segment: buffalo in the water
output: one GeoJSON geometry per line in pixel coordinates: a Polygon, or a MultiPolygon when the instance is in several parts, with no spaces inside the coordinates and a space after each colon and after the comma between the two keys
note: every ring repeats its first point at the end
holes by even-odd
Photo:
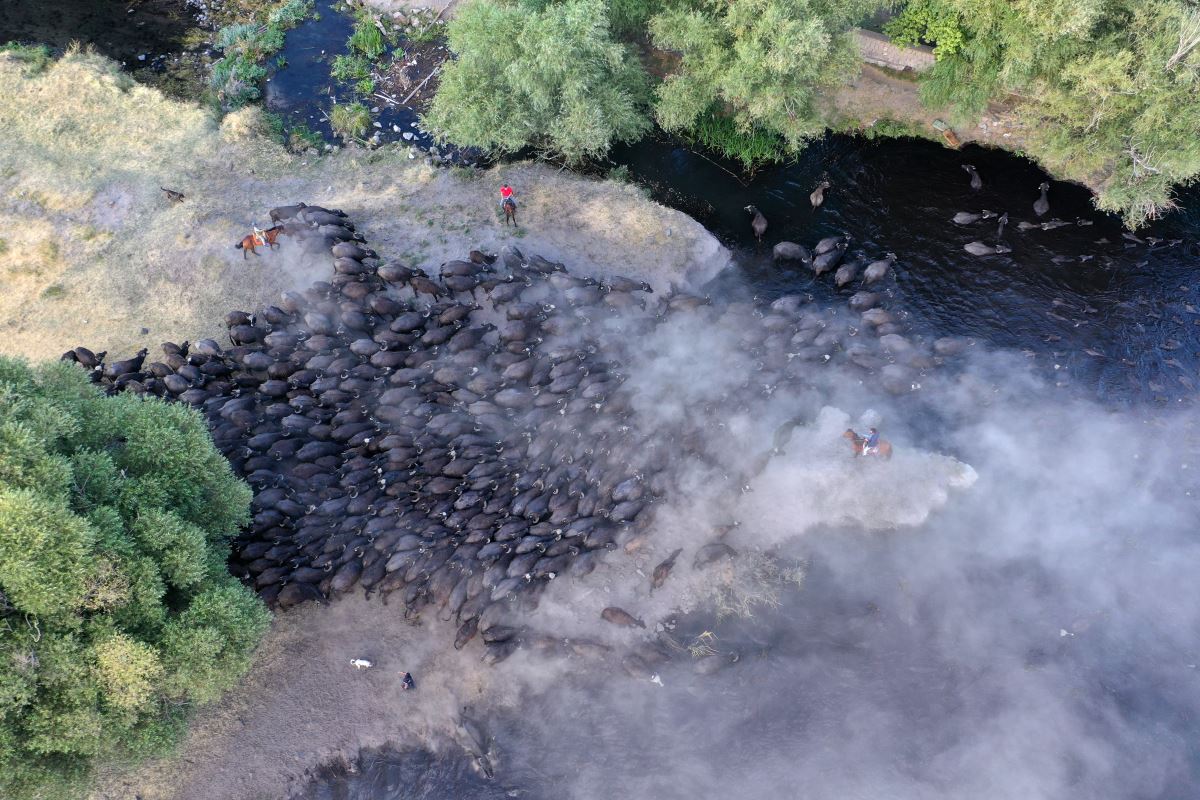
{"type": "Polygon", "coordinates": [[[775,261],[786,260],[796,260],[806,264],[811,263],[812,259],[812,255],[807,248],[800,244],[788,241],[783,241],[778,243],[774,246],[772,254],[775,261]]]}

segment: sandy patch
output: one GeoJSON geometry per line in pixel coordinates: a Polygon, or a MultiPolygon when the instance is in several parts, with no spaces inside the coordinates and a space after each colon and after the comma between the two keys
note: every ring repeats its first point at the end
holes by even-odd
{"type": "Polygon", "coordinates": [[[19,65],[0,57],[0,80],[11,89],[0,96],[0,225],[0,277],[8,290],[0,295],[0,352],[49,359],[80,343],[117,355],[166,340],[220,336],[225,312],[273,302],[284,289],[304,287],[330,268],[296,260],[287,248],[247,259],[232,246],[256,224],[266,225],[270,207],[302,201],[345,209],[381,256],[433,268],[474,248],[496,250],[508,243],[587,272],[618,271],[664,287],[672,281],[703,280],[725,266],[730,257],[716,239],[693,219],[650,201],[637,187],[585,178],[532,163],[509,165],[482,174],[434,169],[399,145],[371,152],[354,149],[323,158],[293,156],[265,135],[257,110],[250,109],[217,122],[198,106],[168,99],[116,72],[111,63],[95,55],[70,54],[39,77],[26,78],[19,65]],[[516,188],[521,204],[519,229],[505,228],[497,202],[499,185],[506,180],[516,188]],[[185,193],[184,202],[169,203],[160,186],[185,193]],[[69,86],[72,103],[46,102],[62,95],[69,86]]]}

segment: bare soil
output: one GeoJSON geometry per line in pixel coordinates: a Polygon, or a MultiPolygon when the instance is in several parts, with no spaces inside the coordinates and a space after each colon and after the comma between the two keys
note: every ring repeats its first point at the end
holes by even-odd
{"type": "Polygon", "coordinates": [[[1012,109],[996,104],[991,105],[987,112],[977,117],[961,117],[949,108],[927,109],[919,98],[919,85],[913,80],[906,80],[873,65],[863,64],[862,71],[857,79],[838,90],[831,100],[832,109],[838,118],[856,122],[864,129],[883,121],[900,122],[934,139],[942,140],[942,135],[933,125],[934,120],[941,120],[949,125],[961,143],[971,142],[1012,151],[1021,151],[1026,143],[1026,130],[1012,109]]]}
{"type": "Polygon", "coordinates": [[[434,169],[400,144],[369,152],[354,148],[326,157],[296,156],[268,137],[259,111],[247,108],[218,122],[199,106],[168,99],[128,78],[99,56],[75,52],[33,78],[9,57],[0,57],[0,137],[0,275],[0,353],[50,359],[79,343],[117,355],[162,341],[221,335],[223,314],[275,301],[284,289],[304,287],[331,274],[329,262],[301,258],[292,243],[247,259],[234,246],[255,224],[266,225],[270,207],[302,201],[345,210],[381,256],[432,269],[475,248],[495,251],[508,243],[591,273],[613,269],[658,285],[708,278],[728,262],[729,254],[710,233],[689,217],[650,201],[634,186],[585,178],[534,163],[513,164],[485,172],[434,169]],[[505,228],[497,200],[502,182],[513,184],[520,202],[519,228],[505,228]],[[160,186],[185,193],[182,203],[169,203],[160,186]]]}

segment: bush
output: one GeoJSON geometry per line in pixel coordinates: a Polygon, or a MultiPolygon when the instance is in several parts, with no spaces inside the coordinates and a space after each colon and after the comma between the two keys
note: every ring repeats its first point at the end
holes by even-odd
{"type": "Polygon", "coordinates": [[[346,139],[361,138],[371,125],[370,110],[363,104],[358,102],[346,104],[336,104],[331,108],[330,119],[331,126],[335,133],[346,139]]]}
{"type": "MultiPolygon", "coordinates": [[[[921,0],[922,18],[939,19],[940,30],[954,26],[961,32],[962,46],[942,57],[922,83],[922,97],[934,107],[950,103],[968,112],[983,109],[988,101],[1015,92],[1021,96],[1017,109],[1032,133],[1027,152],[1061,177],[1099,184],[1097,206],[1122,214],[1127,225],[1136,226],[1174,206],[1173,186],[1192,182],[1200,172],[1200,15],[1200,8],[1186,0],[1081,0],[1051,3],[1010,3],[999,0],[921,0]]],[[[940,35],[927,26],[921,36],[940,35]]]]}
{"type": "Polygon", "coordinates": [[[655,113],[659,124],[668,131],[685,132],[697,125],[714,105],[733,118],[741,132],[749,136],[764,133],[780,137],[794,151],[825,130],[825,122],[816,102],[820,92],[837,87],[858,73],[859,58],[849,29],[882,4],[879,0],[727,0],[671,9],[654,17],[649,26],[655,46],[680,54],[680,67],[660,85],[655,113]]]}
{"type": "Polygon", "coordinates": [[[373,20],[360,18],[356,23],[354,30],[347,43],[351,53],[359,53],[370,60],[376,58],[384,53],[386,46],[381,30],[374,24],[373,20]]]}
{"type": "Polygon", "coordinates": [[[242,675],[270,617],[260,602],[225,571],[229,539],[247,519],[250,493],[213,446],[202,418],[188,407],[126,395],[103,397],[76,366],[60,363],[36,367],[0,357],[0,795],[6,799],[67,798],[78,793],[95,758],[127,758],[162,752],[178,739],[187,707],[216,700],[242,675]]]}
{"type": "Polygon", "coordinates": [[[644,107],[648,98],[646,77],[630,50],[611,38],[605,0],[566,0],[539,9],[476,1],[462,5],[448,26],[449,46],[457,58],[444,67],[437,93],[421,125],[444,141],[505,155],[532,146],[573,163],[604,156],[614,142],[636,140],[650,128],[644,107]]]}
{"type": "Polygon", "coordinates": [[[0,56],[6,56],[25,64],[26,68],[24,73],[26,77],[34,76],[44,71],[53,61],[52,53],[49,47],[45,45],[24,45],[13,42],[0,45],[0,56]]]}
{"type": "Polygon", "coordinates": [[[370,77],[370,62],[361,55],[342,54],[334,57],[330,71],[331,77],[338,81],[345,82],[356,82],[370,77]]]}
{"type": "Polygon", "coordinates": [[[210,85],[224,110],[236,110],[261,97],[260,82],[266,77],[267,71],[263,65],[268,58],[283,48],[286,29],[292,27],[311,13],[313,8],[313,0],[286,0],[267,14],[263,22],[245,22],[232,24],[222,28],[216,34],[216,44],[223,52],[223,57],[213,64],[210,85]]]}

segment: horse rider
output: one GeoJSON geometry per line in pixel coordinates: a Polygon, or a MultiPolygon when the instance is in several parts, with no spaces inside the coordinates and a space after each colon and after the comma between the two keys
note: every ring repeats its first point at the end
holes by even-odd
{"type": "Polygon", "coordinates": [[[255,223],[252,222],[253,234],[255,241],[255,246],[264,246],[268,244],[266,236],[266,232],[264,229],[260,229],[255,223]]]}
{"type": "Polygon", "coordinates": [[[875,427],[870,427],[868,435],[865,440],[863,450],[863,455],[878,455],[879,438],[879,433],[875,427]]]}
{"type": "Polygon", "coordinates": [[[511,203],[514,208],[516,207],[516,202],[513,189],[506,183],[502,185],[500,190],[502,207],[507,203],[511,203]]]}

